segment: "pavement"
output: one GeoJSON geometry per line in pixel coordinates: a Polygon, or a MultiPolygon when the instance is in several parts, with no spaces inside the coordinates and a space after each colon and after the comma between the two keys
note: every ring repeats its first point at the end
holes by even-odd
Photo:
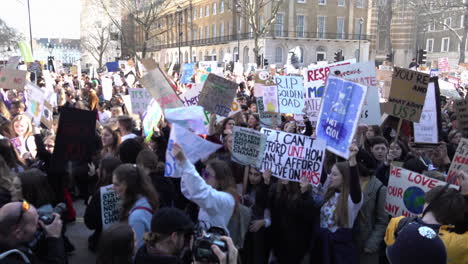
{"type": "Polygon", "coordinates": [[[75,200],[74,203],[74,207],[77,215],[76,222],[67,225],[67,231],[66,233],[70,240],[75,246],[75,250],[69,257],[69,264],[92,264],[96,262],[96,258],[95,254],[88,250],[88,238],[93,232],[86,227],[83,220],[83,217],[86,207],[83,200],[75,200]]]}

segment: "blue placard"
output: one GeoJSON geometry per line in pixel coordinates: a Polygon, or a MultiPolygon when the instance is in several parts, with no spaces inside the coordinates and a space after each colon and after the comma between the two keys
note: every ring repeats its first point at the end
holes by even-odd
{"type": "Polygon", "coordinates": [[[323,139],[327,142],[327,149],[336,154],[347,159],[349,156],[349,148],[352,142],[360,117],[361,110],[367,91],[367,87],[356,83],[332,76],[329,76],[325,93],[322,99],[322,103],[317,126],[317,137],[323,139]]]}
{"type": "Polygon", "coordinates": [[[304,97],[304,92],[302,76],[275,76],[275,82],[278,88],[278,95],[279,107],[280,113],[299,114],[303,114],[304,104],[305,106],[304,97]]]}
{"type": "Polygon", "coordinates": [[[183,64],[182,69],[181,84],[185,84],[190,83],[195,70],[195,63],[185,63],[187,64],[183,64]]]}
{"type": "Polygon", "coordinates": [[[106,65],[108,72],[115,72],[119,71],[119,66],[118,62],[107,62],[106,65]]]}

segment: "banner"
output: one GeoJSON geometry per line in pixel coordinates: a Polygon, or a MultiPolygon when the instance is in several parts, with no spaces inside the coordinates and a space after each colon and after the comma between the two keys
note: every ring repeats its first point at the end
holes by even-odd
{"type": "Polygon", "coordinates": [[[325,156],[325,152],[326,142],[320,139],[315,139],[297,134],[293,134],[271,129],[263,128],[260,131],[267,136],[267,140],[264,158],[259,169],[263,172],[268,169],[271,170],[273,176],[285,180],[299,182],[305,176],[310,183],[316,186],[320,183],[323,163],[325,156]]]}
{"type": "Polygon", "coordinates": [[[218,144],[207,141],[186,129],[174,123],[171,130],[170,135],[169,141],[166,153],[165,172],[165,177],[175,177],[177,178],[182,177],[176,172],[177,168],[176,160],[173,154],[173,147],[176,142],[184,151],[185,155],[188,160],[194,164],[201,159],[206,158],[223,146],[218,144]]]}
{"type": "Polygon", "coordinates": [[[205,82],[200,96],[198,105],[203,106],[205,110],[211,113],[215,113],[218,115],[227,117],[231,111],[231,105],[234,100],[235,95],[237,90],[238,84],[213,74],[209,74],[207,79],[205,82]]]}
{"type": "Polygon", "coordinates": [[[468,137],[468,99],[463,99],[459,100],[455,100],[453,105],[456,115],[459,127],[459,129],[462,133],[464,137],[468,137]]]}
{"type": "Polygon", "coordinates": [[[428,74],[423,73],[401,68],[395,67],[393,73],[391,88],[388,102],[384,106],[384,111],[390,115],[414,122],[419,122],[424,104],[430,78],[428,74]]]}
{"type": "Polygon", "coordinates": [[[116,192],[113,188],[113,184],[101,187],[100,188],[101,211],[102,227],[104,231],[106,229],[115,223],[119,222],[120,218],[121,208],[121,200],[116,192]]]}
{"type": "Polygon", "coordinates": [[[255,130],[236,126],[234,126],[233,131],[232,160],[237,163],[243,165],[249,165],[259,169],[264,158],[267,136],[255,130]]]}
{"type": "Polygon", "coordinates": [[[436,99],[434,81],[428,84],[428,89],[420,121],[419,123],[413,123],[414,131],[414,142],[417,143],[435,144],[439,143],[439,136],[438,125],[436,99]]]}
{"type": "Polygon", "coordinates": [[[205,119],[203,107],[199,106],[191,106],[189,107],[183,107],[179,108],[167,109],[164,112],[166,120],[172,123],[174,123],[195,133],[200,135],[204,135],[209,134],[204,123],[204,117],[205,119]]]}
{"type": "MultiPolygon", "coordinates": [[[[425,202],[424,197],[427,192],[437,186],[446,184],[446,182],[441,181],[398,167],[392,165],[390,169],[390,176],[387,191],[385,209],[391,216],[396,217],[400,216],[411,217],[420,215],[423,211],[424,204],[425,202]]],[[[458,189],[458,186],[451,185],[450,187],[458,189]]]]}
{"type": "Polygon", "coordinates": [[[25,71],[5,68],[0,71],[0,88],[7,89],[14,89],[22,91],[24,88],[26,81],[26,79],[27,71],[25,71]]]}
{"type": "Polygon", "coordinates": [[[192,82],[191,79],[195,72],[195,63],[184,63],[182,67],[182,74],[180,82],[182,84],[186,84],[192,82]]]}
{"type": "Polygon", "coordinates": [[[18,42],[18,45],[23,59],[25,63],[32,62],[33,60],[31,50],[29,45],[25,42],[18,42]]]}
{"type": "Polygon", "coordinates": [[[379,90],[377,80],[376,78],[375,63],[374,61],[368,61],[370,62],[358,63],[337,66],[332,69],[335,71],[339,71],[338,77],[358,83],[367,86],[367,93],[366,98],[363,105],[362,110],[360,117],[360,122],[369,125],[380,125],[381,121],[381,117],[379,99],[379,90]]]}
{"type": "Polygon", "coordinates": [[[112,79],[105,77],[104,77],[101,79],[102,83],[102,88],[103,96],[105,100],[110,101],[112,97],[113,92],[112,79]]]}
{"type": "Polygon", "coordinates": [[[468,139],[464,138],[462,138],[456,150],[455,154],[448,172],[447,182],[450,182],[459,185],[458,179],[454,178],[456,175],[458,171],[462,171],[467,172],[468,170],[468,139]]]}
{"type": "MultiPolygon", "coordinates": [[[[278,89],[278,93],[279,109],[280,113],[301,114],[304,107],[304,93],[303,82],[302,77],[298,76],[285,76],[275,75],[274,80],[277,85],[278,89]]],[[[263,99],[266,101],[266,98],[263,99]]]]}
{"type": "Polygon", "coordinates": [[[190,106],[194,106],[198,105],[198,103],[201,91],[202,91],[203,83],[195,83],[191,85],[190,84],[187,90],[182,94],[181,93],[180,98],[186,107],[190,106]]]}
{"type": "Polygon", "coordinates": [[[169,108],[173,108],[182,107],[183,105],[182,101],[179,98],[172,87],[167,80],[160,68],[155,68],[147,73],[147,74],[140,79],[140,83],[150,92],[152,96],[158,103],[162,109],[169,108]]]}
{"type": "Polygon", "coordinates": [[[110,72],[118,72],[119,70],[119,62],[115,61],[116,62],[108,62],[106,63],[107,71],[110,72]]]}
{"type": "Polygon", "coordinates": [[[367,90],[366,86],[332,76],[329,76],[322,102],[316,130],[317,134],[317,138],[320,138],[327,142],[327,149],[339,156],[348,159],[349,155],[349,148],[352,142],[359,120],[359,118],[366,94],[367,90]]]}
{"type": "Polygon", "coordinates": [[[153,128],[158,125],[158,124],[162,117],[162,110],[158,103],[153,99],[152,99],[145,112],[143,113],[142,118],[142,125],[145,137],[146,137],[150,136],[153,132],[153,128]]]}
{"type": "Polygon", "coordinates": [[[39,126],[40,124],[43,111],[45,99],[46,99],[44,92],[38,87],[34,84],[28,81],[26,85],[26,105],[27,107],[26,112],[32,120],[36,126],[39,126]]]}
{"type": "Polygon", "coordinates": [[[148,90],[144,88],[128,88],[129,96],[130,94],[132,112],[136,114],[136,113],[140,113],[141,114],[145,112],[152,99],[152,97],[148,90]]]}
{"type": "Polygon", "coordinates": [[[278,90],[276,85],[273,85],[269,86],[263,86],[263,104],[264,108],[267,112],[278,113],[279,113],[278,96],[278,90]]]}
{"type": "Polygon", "coordinates": [[[281,124],[281,114],[277,113],[273,113],[267,112],[264,108],[263,97],[256,97],[257,107],[258,112],[259,114],[260,122],[260,126],[263,127],[270,128],[274,128],[272,129],[279,127],[281,124]]]}

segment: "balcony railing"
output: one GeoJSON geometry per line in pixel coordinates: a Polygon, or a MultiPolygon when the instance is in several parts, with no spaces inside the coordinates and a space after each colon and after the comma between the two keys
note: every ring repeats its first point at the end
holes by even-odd
{"type": "MultiPolygon", "coordinates": [[[[354,34],[322,32],[310,32],[288,31],[279,32],[271,31],[262,38],[268,38],[277,39],[275,38],[298,40],[302,39],[309,40],[360,40],[370,40],[371,35],[367,35],[361,34],[360,38],[358,34],[354,34]]],[[[209,38],[199,39],[188,41],[184,41],[180,43],[180,47],[193,46],[199,46],[212,45],[225,44],[232,41],[253,39],[253,33],[243,33],[239,34],[209,38]]],[[[164,44],[155,46],[150,48],[150,51],[158,51],[162,49],[175,48],[179,47],[179,42],[174,42],[176,43],[164,44]]]]}

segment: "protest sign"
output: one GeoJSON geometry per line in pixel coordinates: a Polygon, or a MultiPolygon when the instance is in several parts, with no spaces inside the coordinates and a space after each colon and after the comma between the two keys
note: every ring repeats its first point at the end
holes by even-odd
{"type": "Polygon", "coordinates": [[[166,78],[159,67],[158,67],[148,72],[148,73],[140,79],[140,83],[150,92],[153,98],[157,101],[161,108],[171,108],[182,107],[183,104],[166,78]]]}
{"type": "Polygon", "coordinates": [[[233,131],[232,161],[233,161],[242,165],[249,165],[258,168],[260,167],[264,157],[266,144],[267,136],[255,130],[236,126],[234,126],[233,131]]]}
{"type": "Polygon", "coordinates": [[[6,89],[10,89],[23,90],[26,82],[26,77],[27,71],[25,71],[5,68],[0,71],[0,88],[6,89]]]}
{"type": "Polygon", "coordinates": [[[393,72],[391,88],[388,103],[384,105],[384,111],[390,115],[414,122],[419,122],[424,104],[430,78],[428,74],[423,73],[401,68],[395,67],[393,72]]]}
{"type": "Polygon", "coordinates": [[[145,137],[152,135],[154,126],[157,126],[162,117],[162,110],[158,103],[153,99],[152,99],[146,110],[142,115],[142,124],[145,137]]]}
{"type": "Polygon", "coordinates": [[[208,132],[204,124],[204,117],[205,119],[203,107],[199,106],[191,106],[187,107],[183,107],[179,108],[167,109],[164,112],[166,120],[172,123],[175,123],[180,126],[190,130],[197,134],[201,134],[205,135],[209,133],[208,132]]]}
{"type": "Polygon", "coordinates": [[[375,62],[370,60],[369,62],[349,64],[347,65],[334,66],[333,71],[339,71],[338,77],[339,77],[367,86],[367,93],[366,98],[363,105],[361,114],[360,118],[360,122],[369,125],[380,125],[380,121],[381,117],[379,99],[379,92],[377,80],[376,81],[375,62]]]}
{"type": "Polygon", "coordinates": [[[122,95],[121,97],[123,101],[124,105],[124,106],[127,110],[127,111],[130,115],[134,114],[133,112],[131,100],[130,95],[122,95]]]}
{"type": "Polygon", "coordinates": [[[130,95],[132,111],[134,114],[138,113],[142,114],[147,108],[151,101],[152,97],[148,90],[144,88],[128,88],[129,95],[130,95]]]}
{"type": "Polygon", "coordinates": [[[19,45],[20,52],[25,63],[33,61],[32,54],[30,47],[26,42],[22,41],[23,42],[18,42],[18,47],[19,45]]]}
{"type": "Polygon", "coordinates": [[[299,182],[303,177],[307,178],[308,182],[316,186],[320,183],[323,163],[325,156],[325,152],[326,142],[320,139],[313,139],[309,137],[297,134],[288,133],[272,129],[262,128],[261,132],[267,136],[267,140],[264,158],[259,169],[263,172],[268,169],[271,170],[273,176],[285,180],[299,182]]]}
{"type": "Polygon", "coordinates": [[[268,83],[270,79],[270,75],[269,71],[265,70],[257,70],[255,74],[255,84],[268,84],[268,83]]]}
{"type": "Polygon", "coordinates": [[[281,122],[281,114],[277,113],[273,113],[267,112],[264,108],[263,97],[256,97],[257,103],[257,108],[259,115],[260,121],[260,125],[261,127],[272,128],[276,128],[280,126],[281,122]]]}
{"type": "Polygon", "coordinates": [[[47,101],[44,101],[44,106],[42,112],[41,120],[40,122],[49,129],[52,129],[53,127],[53,108],[51,104],[47,101]]]}
{"type": "Polygon", "coordinates": [[[119,63],[116,61],[112,62],[108,62],[106,63],[107,71],[110,72],[118,72],[119,70],[119,63]]]}
{"type": "Polygon", "coordinates": [[[203,72],[206,73],[211,73],[214,68],[217,67],[217,61],[200,61],[198,64],[198,69],[203,72]]]}
{"type": "Polygon", "coordinates": [[[113,91],[112,80],[111,78],[104,77],[101,79],[102,83],[102,90],[104,99],[108,101],[111,100],[113,91]]]}
{"type": "Polygon", "coordinates": [[[456,174],[460,171],[468,172],[468,139],[464,138],[462,138],[459,143],[447,175],[447,182],[453,183],[458,185],[459,183],[457,177],[456,179],[456,174]]]}
{"type": "Polygon", "coordinates": [[[19,56],[13,56],[9,58],[6,66],[6,69],[16,69],[21,59],[21,57],[19,56]]]}
{"type": "Polygon", "coordinates": [[[462,98],[455,87],[454,84],[444,80],[440,79],[439,78],[438,83],[440,88],[440,92],[442,96],[444,96],[448,98],[457,99],[462,99],[462,98]]]}
{"type": "Polygon", "coordinates": [[[181,84],[186,84],[192,82],[191,78],[195,72],[195,63],[184,63],[182,67],[182,72],[181,81],[180,79],[181,84]]]}
{"type": "Polygon", "coordinates": [[[393,74],[393,70],[377,70],[376,73],[376,78],[378,82],[379,94],[381,99],[380,102],[389,100],[388,99],[391,87],[391,83],[393,74]]]}
{"type": "Polygon", "coordinates": [[[453,105],[456,115],[458,123],[459,129],[462,133],[464,137],[468,137],[468,99],[463,99],[459,100],[455,100],[453,105]]]}
{"type": "MultiPolygon", "coordinates": [[[[398,167],[392,165],[390,169],[390,174],[385,205],[385,209],[391,216],[395,217],[402,216],[411,217],[419,215],[423,212],[424,204],[425,202],[424,197],[427,192],[437,186],[447,184],[445,182],[435,179],[398,167]]],[[[458,186],[451,185],[452,188],[458,189],[458,186]]]]}
{"type": "Polygon", "coordinates": [[[439,58],[438,63],[438,70],[441,72],[450,72],[450,68],[449,61],[447,57],[443,57],[445,58],[439,58]]]}
{"type": "Polygon", "coordinates": [[[180,97],[185,107],[191,106],[198,105],[199,97],[202,90],[203,84],[204,83],[193,83],[180,97]]]}
{"type": "Polygon", "coordinates": [[[223,58],[223,62],[226,63],[228,63],[232,61],[233,57],[232,53],[225,53],[223,58]]]}
{"type": "Polygon", "coordinates": [[[113,188],[113,184],[105,186],[100,187],[101,214],[102,223],[103,231],[115,223],[119,222],[120,218],[121,208],[121,200],[116,192],[113,188]]]}
{"type": "Polygon", "coordinates": [[[413,123],[414,131],[414,143],[435,144],[439,143],[438,116],[438,110],[436,102],[436,88],[434,82],[429,82],[428,89],[423,109],[419,123],[413,123]]]}
{"type": "Polygon", "coordinates": [[[317,126],[317,138],[321,138],[327,142],[327,149],[332,152],[346,159],[349,157],[349,148],[351,144],[358,124],[362,106],[367,92],[367,87],[363,85],[332,76],[329,76],[325,90],[320,110],[317,126]]]}
{"type": "Polygon", "coordinates": [[[278,96],[278,90],[276,85],[272,85],[270,86],[263,86],[263,101],[264,109],[268,112],[279,113],[278,96]]]}
{"type": "Polygon", "coordinates": [[[12,144],[18,152],[20,156],[27,152],[25,148],[22,143],[22,141],[20,137],[10,138],[11,145],[12,144]]]}
{"type": "Polygon", "coordinates": [[[175,142],[183,149],[188,160],[194,164],[198,161],[207,157],[217,150],[223,146],[218,144],[207,141],[186,129],[174,123],[170,133],[169,141],[166,153],[165,172],[165,177],[180,177],[180,175],[176,172],[177,168],[176,160],[173,154],[173,149],[175,142]]]}
{"type": "Polygon", "coordinates": [[[62,108],[60,115],[54,151],[52,157],[52,166],[60,171],[66,171],[66,166],[68,161],[74,161],[89,162],[94,152],[96,145],[90,142],[96,137],[96,112],[83,110],[72,108],[62,108]]]}
{"type": "Polygon", "coordinates": [[[26,105],[27,107],[26,112],[31,118],[36,126],[39,126],[40,124],[43,111],[44,103],[46,98],[44,92],[38,87],[34,84],[30,82],[27,82],[25,88],[26,86],[26,105]]]}
{"type": "Polygon", "coordinates": [[[235,97],[238,84],[229,80],[213,74],[209,74],[207,79],[204,84],[202,91],[200,95],[198,105],[203,106],[205,110],[211,113],[215,113],[218,115],[227,117],[231,111],[231,105],[235,97]]]}
{"type": "MultiPolygon", "coordinates": [[[[278,89],[278,93],[279,109],[280,113],[301,114],[304,107],[304,93],[302,77],[298,76],[280,76],[278,75],[274,77],[274,80],[277,85],[278,89]]],[[[263,99],[266,101],[266,98],[263,99]]]]}
{"type": "Polygon", "coordinates": [[[150,58],[144,58],[146,59],[142,59],[141,62],[143,65],[146,71],[150,71],[158,67],[156,61],[155,63],[154,59],[150,58]]]}
{"type": "Polygon", "coordinates": [[[234,63],[234,68],[233,73],[238,76],[242,76],[243,74],[243,70],[244,68],[242,64],[243,63],[237,62],[234,63]]]}

